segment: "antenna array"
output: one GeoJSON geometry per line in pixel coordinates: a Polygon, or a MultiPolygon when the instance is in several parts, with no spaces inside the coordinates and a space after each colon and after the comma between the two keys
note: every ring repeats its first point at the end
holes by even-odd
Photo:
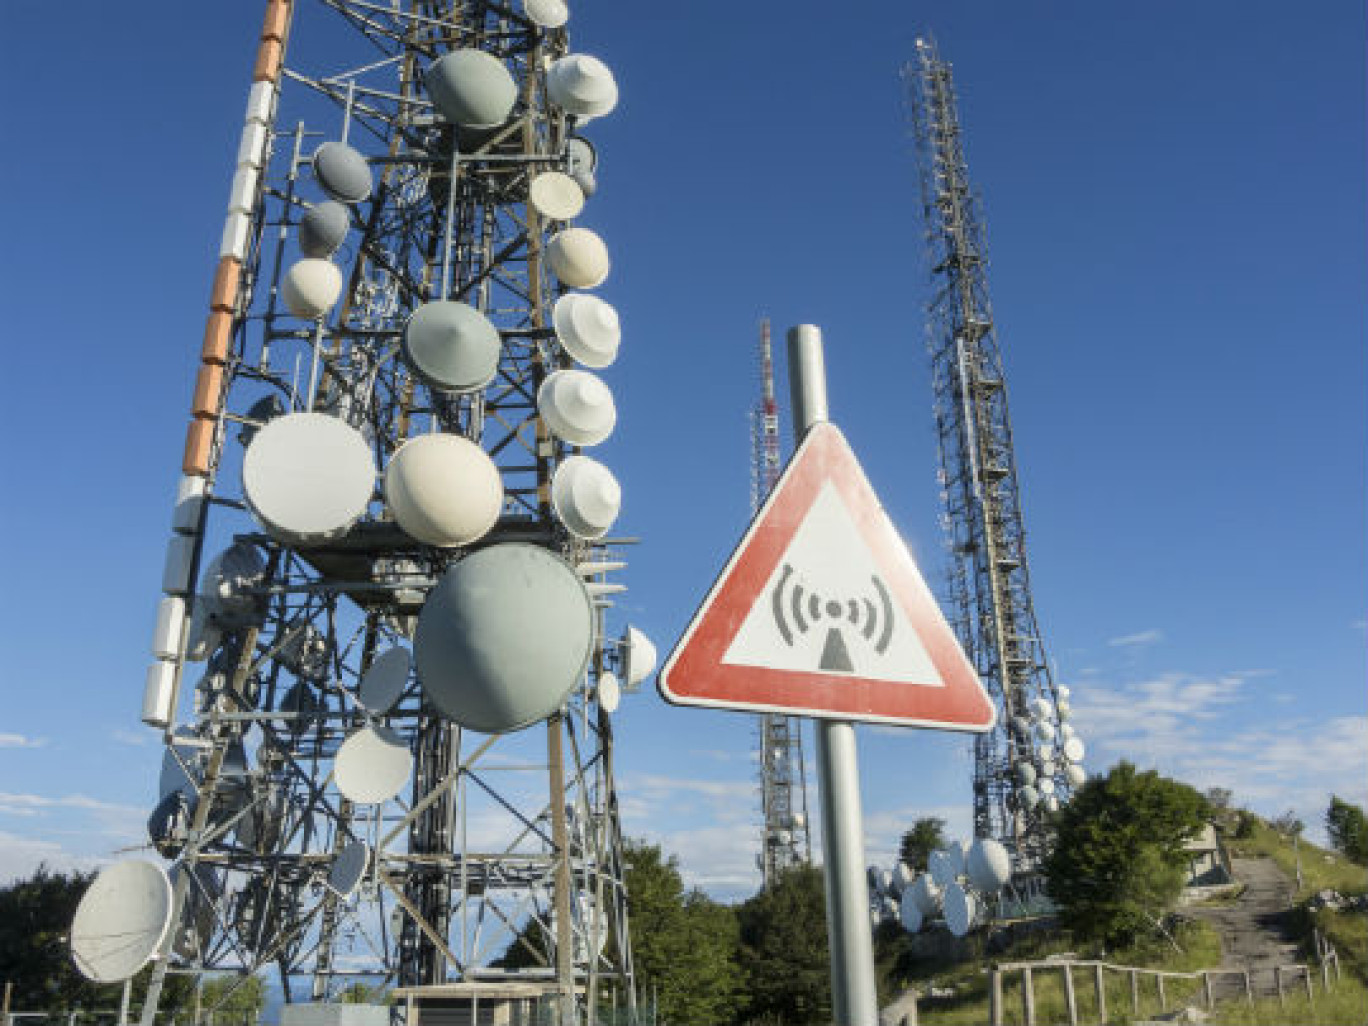
{"type": "Polygon", "coordinates": [[[950,606],[960,640],[1000,711],[995,729],[975,738],[974,823],[976,836],[997,839],[1012,853],[1016,873],[1028,875],[1037,867],[1047,842],[1045,813],[1057,808],[1083,780],[1083,745],[1070,723],[1069,689],[1052,680],[1032,601],[1004,371],[988,290],[985,234],[979,200],[970,187],[951,68],[931,42],[917,40],[917,62],[905,68],[917,147],[933,295],[928,308],[928,346],[932,363],[945,530],[951,555],[950,606]]]}

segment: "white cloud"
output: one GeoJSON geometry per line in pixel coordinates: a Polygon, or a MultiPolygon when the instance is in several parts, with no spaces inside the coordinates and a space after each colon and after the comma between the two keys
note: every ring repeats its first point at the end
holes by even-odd
{"type": "Polygon", "coordinates": [[[1314,838],[1322,836],[1320,826],[1331,792],[1362,804],[1368,797],[1368,716],[1343,716],[1322,720],[1288,718],[1280,694],[1251,693],[1249,683],[1269,673],[1253,669],[1207,678],[1175,673],[1108,690],[1094,685],[1075,699],[1075,719],[1079,732],[1093,750],[1088,762],[1096,768],[1124,758],[1202,788],[1217,786],[1233,788],[1236,801],[1269,816],[1292,808],[1306,822],[1314,838]],[[1270,720],[1236,728],[1229,725],[1229,715],[1239,710],[1247,721],[1251,708],[1260,711],[1269,706],[1270,720]]]}
{"type": "Polygon", "coordinates": [[[1113,647],[1134,647],[1148,645],[1161,641],[1164,636],[1161,630],[1152,628],[1139,632],[1108,639],[1107,644],[1113,647]]]}
{"type": "Polygon", "coordinates": [[[37,748],[45,746],[47,742],[46,738],[36,738],[17,733],[0,733],[0,748],[37,748]]]}
{"type": "Polygon", "coordinates": [[[22,836],[0,831],[0,885],[30,876],[40,865],[44,865],[50,870],[64,872],[94,870],[111,861],[108,857],[73,852],[55,842],[39,838],[22,836]]]}
{"type": "Polygon", "coordinates": [[[138,747],[147,746],[157,736],[150,731],[133,731],[115,728],[111,735],[116,742],[126,745],[138,747]]]}

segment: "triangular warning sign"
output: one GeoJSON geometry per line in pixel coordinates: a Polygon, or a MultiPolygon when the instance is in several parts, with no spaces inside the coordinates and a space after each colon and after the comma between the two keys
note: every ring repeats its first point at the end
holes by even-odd
{"type": "Polygon", "coordinates": [[[818,423],[808,433],[662,669],[658,679],[662,696],[672,703],[974,731],[990,730],[996,716],[993,706],[841,432],[829,423],[818,423]]]}

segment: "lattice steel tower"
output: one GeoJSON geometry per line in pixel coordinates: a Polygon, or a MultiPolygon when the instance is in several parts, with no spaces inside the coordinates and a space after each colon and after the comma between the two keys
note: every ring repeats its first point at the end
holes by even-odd
{"type": "Polygon", "coordinates": [[[611,364],[620,338],[616,312],[591,292],[609,271],[604,242],[572,222],[594,189],[595,152],[582,127],[614,106],[618,87],[601,61],[570,53],[561,0],[268,0],[210,301],[143,715],[169,742],[151,840],[173,864],[173,918],[143,1022],[149,1022],[165,972],[277,972],[288,999],[330,1000],[358,977],[467,1016],[539,1014],[538,1022],[588,1023],[610,1003],[636,1021],[613,761],[612,714],[621,692],[649,672],[607,628],[621,543],[606,537],[618,510],[619,488],[608,469],[580,453],[612,429],[612,395],[590,369],[611,364]]]}
{"type": "MultiPolygon", "coordinates": [[[[764,888],[768,888],[786,868],[811,861],[811,854],[801,724],[796,718],[767,713],[759,718],[759,768],[763,824],[759,861],[764,888]]],[[[778,407],[775,397],[770,320],[764,319],[759,338],[761,396],[751,413],[752,459],[751,492],[752,513],[757,512],[776,483],[782,467],[778,407]]]]}
{"type": "Polygon", "coordinates": [[[986,240],[979,198],[972,190],[964,153],[951,66],[940,58],[934,43],[917,40],[917,62],[904,68],[917,147],[932,289],[928,309],[928,348],[931,355],[945,528],[950,555],[949,610],[962,643],[1000,710],[995,729],[975,738],[974,821],[976,835],[999,839],[1014,855],[1017,872],[1031,873],[1047,844],[1043,813],[1057,806],[1082,778],[1082,747],[1069,723],[1068,690],[1054,685],[1033,606],[1003,363],[988,290],[986,240]]]}

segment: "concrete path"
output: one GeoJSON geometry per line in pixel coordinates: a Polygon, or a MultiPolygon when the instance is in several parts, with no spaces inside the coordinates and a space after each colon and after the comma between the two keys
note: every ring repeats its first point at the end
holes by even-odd
{"type": "MultiPolygon", "coordinates": [[[[1245,890],[1233,904],[1226,906],[1190,906],[1182,910],[1183,917],[1207,921],[1220,933],[1222,948],[1222,966],[1254,970],[1253,983],[1256,994],[1272,993],[1274,988],[1273,967],[1298,963],[1298,945],[1286,932],[1283,919],[1295,900],[1295,885],[1270,858],[1233,858],[1232,866],[1236,880],[1245,884],[1245,890]]],[[[1233,976],[1219,980],[1218,996],[1226,996],[1243,987],[1243,982],[1233,976]]]]}

